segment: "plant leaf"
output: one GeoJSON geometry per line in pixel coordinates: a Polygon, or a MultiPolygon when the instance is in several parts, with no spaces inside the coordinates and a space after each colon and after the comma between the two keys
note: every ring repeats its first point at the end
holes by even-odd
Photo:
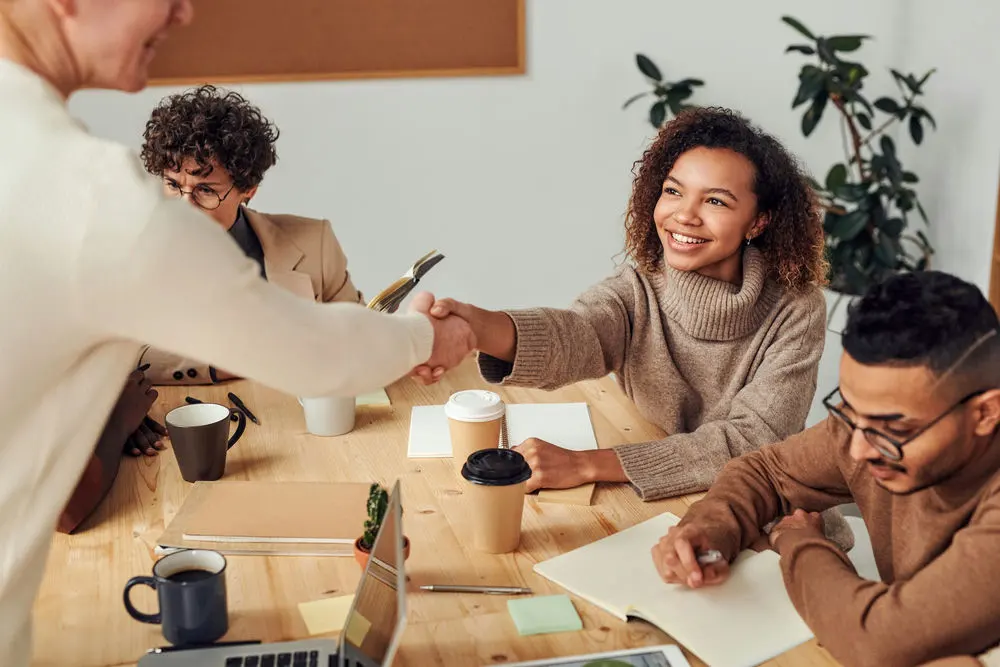
{"type": "Polygon", "coordinates": [[[785,49],[785,53],[794,51],[802,53],[808,55],[814,55],[816,52],[814,48],[808,45],[791,45],[785,49]]]}
{"type": "Polygon", "coordinates": [[[921,107],[913,107],[913,114],[919,115],[928,119],[928,120],[936,131],[936,122],[929,112],[925,109],[921,107]]]}
{"type": "Polygon", "coordinates": [[[674,86],[683,86],[687,87],[696,86],[704,86],[704,81],[700,79],[692,78],[686,78],[676,83],[675,82],[674,86]]]}
{"type": "Polygon", "coordinates": [[[834,191],[841,187],[846,183],[847,177],[847,169],[845,165],[841,163],[837,163],[831,167],[826,177],[826,190],[830,191],[834,191]]]}
{"type": "Polygon", "coordinates": [[[898,242],[891,236],[887,234],[880,234],[878,242],[875,248],[875,257],[889,268],[894,269],[898,266],[901,249],[898,242]]]}
{"type": "Polygon", "coordinates": [[[859,184],[849,183],[839,187],[835,193],[837,197],[849,202],[858,202],[866,196],[868,191],[868,184],[859,184]]]}
{"type": "Polygon", "coordinates": [[[826,211],[823,224],[824,232],[828,235],[830,235],[841,217],[840,215],[831,211],[826,211]]]}
{"type": "Polygon", "coordinates": [[[920,116],[916,114],[910,115],[909,124],[909,128],[911,136],[915,144],[920,145],[922,141],[924,132],[920,120],[920,116]]]}
{"type": "Polygon", "coordinates": [[[680,102],[688,96],[677,96],[669,95],[665,100],[671,112],[676,116],[684,109],[684,105],[680,102]]]}
{"type": "Polygon", "coordinates": [[[803,24],[793,17],[787,16],[783,16],[781,20],[796,30],[807,38],[815,40],[816,38],[803,24]]]}
{"type": "MultiPolygon", "coordinates": [[[[916,200],[915,203],[917,209],[925,223],[925,224],[929,224],[929,219],[919,200],[916,200]]],[[[917,233],[920,234],[920,232],[917,233]]]]}
{"type": "Polygon", "coordinates": [[[829,64],[836,65],[840,63],[840,61],[836,54],[830,47],[826,39],[821,37],[817,39],[817,51],[821,60],[829,64]]]}
{"type": "Polygon", "coordinates": [[[826,79],[826,73],[819,68],[813,65],[804,65],[799,74],[800,86],[796,95],[793,101],[792,109],[807,101],[815,97],[822,87],[823,89],[826,79]]]}
{"type": "Polygon", "coordinates": [[[887,235],[897,239],[902,232],[905,225],[903,219],[898,217],[894,217],[885,221],[879,226],[884,236],[887,235]]]}
{"type": "Polygon", "coordinates": [[[917,82],[917,86],[922,89],[923,86],[929,78],[936,70],[936,68],[932,68],[917,82]]]}
{"type": "Polygon", "coordinates": [[[850,240],[857,236],[865,227],[868,221],[868,215],[863,211],[859,210],[855,210],[839,218],[832,232],[832,236],[844,241],[850,240]]]}
{"type": "Polygon", "coordinates": [[[858,113],[855,115],[860,125],[867,131],[871,131],[872,127],[871,118],[866,114],[862,113],[858,113]]]}
{"type": "Polygon", "coordinates": [[[650,123],[657,129],[663,125],[666,117],[666,103],[663,99],[655,103],[650,107],[649,116],[650,123]]]}
{"type": "Polygon", "coordinates": [[[810,176],[807,176],[807,179],[810,185],[815,191],[820,192],[825,192],[825,189],[820,183],[810,176]]]}
{"type": "Polygon", "coordinates": [[[904,171],[902,175],[902,181],[905,183],[915,183],[919,182],[919,178],[914,172],[904,171]]]}
{"type": "Polygon", "coordinates": [[[885,113],[894,114],[898,114],[901,109],[898,103],[894,100],[888,97],[881,97],[874,102],[874,106],[885,113]]]}
{"type": "Polygon", "coordinates": [[[843,36],[834,36],[826,39],[826,41],[830,48],[835,51],[848,52],[854,51],[861,47],[863,40],[868,39],[869,35],[847,35],[843,36]]]}
{"type": "Polygon", "coordinates": [[[880,140],[880,145],[884,154],[888,158],[894,158],[896,152],[894,143],[890,137],[883,135],[880,140]]]}
{"type": "Polygon", "coordinates": [[[625,109],[634,102],[643,97],[650,95],[651,93],[647,91],[647,92],[640,93],[632,96],[623,104],[623,109],[625,109]]]}
{"type": "Polygon", "coordinates": [[[821,118],[828,99],[828,94],[826,90],[821,90],[816,94],[810,107],[806,111],[802,119],[802,131],[804,136],[808,137],[818,124],[821,118]]]}
{"type": "Polygon", "coordinates": [[[662,75],[658,67],[646,56],[642,54],[636,54],[636,62],[639,70],[646,76],[655,81],[660,82],[662,81],[662,75]]]}
{"type": "Polygon", "coordinates": [[[920,230],[916,230],[916,234],[923,244],[926,249],[932,250],[931,244],[925,234],[920,230]]]}

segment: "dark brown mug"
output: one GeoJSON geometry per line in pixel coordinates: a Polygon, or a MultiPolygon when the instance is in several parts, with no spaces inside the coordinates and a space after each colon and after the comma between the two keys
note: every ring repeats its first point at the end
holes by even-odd
{"type": "Polygon", "coordinates": [[[165,419],[173,450],[183,478],[187,482],[219,480],[224,475],[227,451],[239,440],[245,429],[247,417],[240,411],[231,411],[228,407],[210,403],[199,403],[181,406],[168,413],[165,419]],[[238,423],[235,432],[229,437],[230,416],[233,412],[238,415],[238,423]]]}

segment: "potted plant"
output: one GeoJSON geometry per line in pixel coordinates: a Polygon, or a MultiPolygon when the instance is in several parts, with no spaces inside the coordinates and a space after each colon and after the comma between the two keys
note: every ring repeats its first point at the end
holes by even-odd
{"type": "Polygon", "coordinates": [[[659,129],[666,121],[671,114],[676,115],[683,109],[689,106],[685,101],[693,95],[695,87],[704,85],[703,80],[692,78],[686,78],[676,82],[665,81],[658,66],[649,58],[642,54],[636,54],[636,64],[641,73],[647,78],[652,90],[639,93],[629,98],[623,105],[623,109],[640,99],[647,96],[652,95],[656,98],[649,110],[649,122],[655,128],[659,129]]]}
{"type": "MultiPolygon", "coordinates": [[[[389,496],[387,490],[377,483],[373,483],[370,488],[367,504],[368,517],[365,521],[363,534],[354,541],[354,557],[363,570],[366,566],[377,536],[382,524],[388,505],[389,496]]],[[[408,538],[404,536],[404,559],[409,558],[410,544],[408,538]]]]}
{"type": "Polygon", "coordinates": [[[933,249],[921,229],[907,234],[911,214],[915,209],[926,224],[928,220],[914,187],[920,178],[903,167],[894,141],[886,133],[894,124],[906,122],[912,142],[921,144],[926,126],[937,127],[931,114],[918,102],[933,69],[918,77],[890,69],[900,96],[881,96],[870,103],[863,91],[869,72],[863,64],[846,59],[845,54],[857,51],[870,36],[862,35],[817,36],[792,16],[781,19],[806,38],[810,43],[789,45],[786,50],[816,59],[802,66],[792,108],[807,105],[801,120],[801,130],[808,138],[830,105],[836,110],[844,137],[845,158],[831,166],[823,183],[812,182],[825,210],[824,226],[830,270],[830,289],[842,296],[862,295],[869,286],[899,271],[926,269],[933,249]]]}

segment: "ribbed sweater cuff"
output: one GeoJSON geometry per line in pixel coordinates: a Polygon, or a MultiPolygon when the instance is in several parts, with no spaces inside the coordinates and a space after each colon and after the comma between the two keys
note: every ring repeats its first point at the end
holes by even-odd
{"type": "Polygon", "coordinates": [[[672,451],[664,440],[622,445],[614,448],[624,471],[640,498],[646,501],[703,491],[692,478],[684,460],[672,451]]]}
{"type": "Polygon", "coordinates": [[[544,314],[537,309],[505,311],[511,318],[515,326],[517,340],[514,363],[512,364],[483,353],[479,353],[478,362],[481,375],[487,382],[516,386],[536,387],[542,384],[551,357],[550,332],[544,314]]]}

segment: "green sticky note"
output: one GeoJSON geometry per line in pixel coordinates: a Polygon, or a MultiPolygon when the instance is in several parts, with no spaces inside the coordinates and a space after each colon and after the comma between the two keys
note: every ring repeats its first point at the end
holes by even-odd
{"type": "Polygon", "coordinates": [[[582,630],[582,622],[569,597],[565,595],[552,595],[508,600],[508,610],[521,636],[550,633],[582,630]]]}

